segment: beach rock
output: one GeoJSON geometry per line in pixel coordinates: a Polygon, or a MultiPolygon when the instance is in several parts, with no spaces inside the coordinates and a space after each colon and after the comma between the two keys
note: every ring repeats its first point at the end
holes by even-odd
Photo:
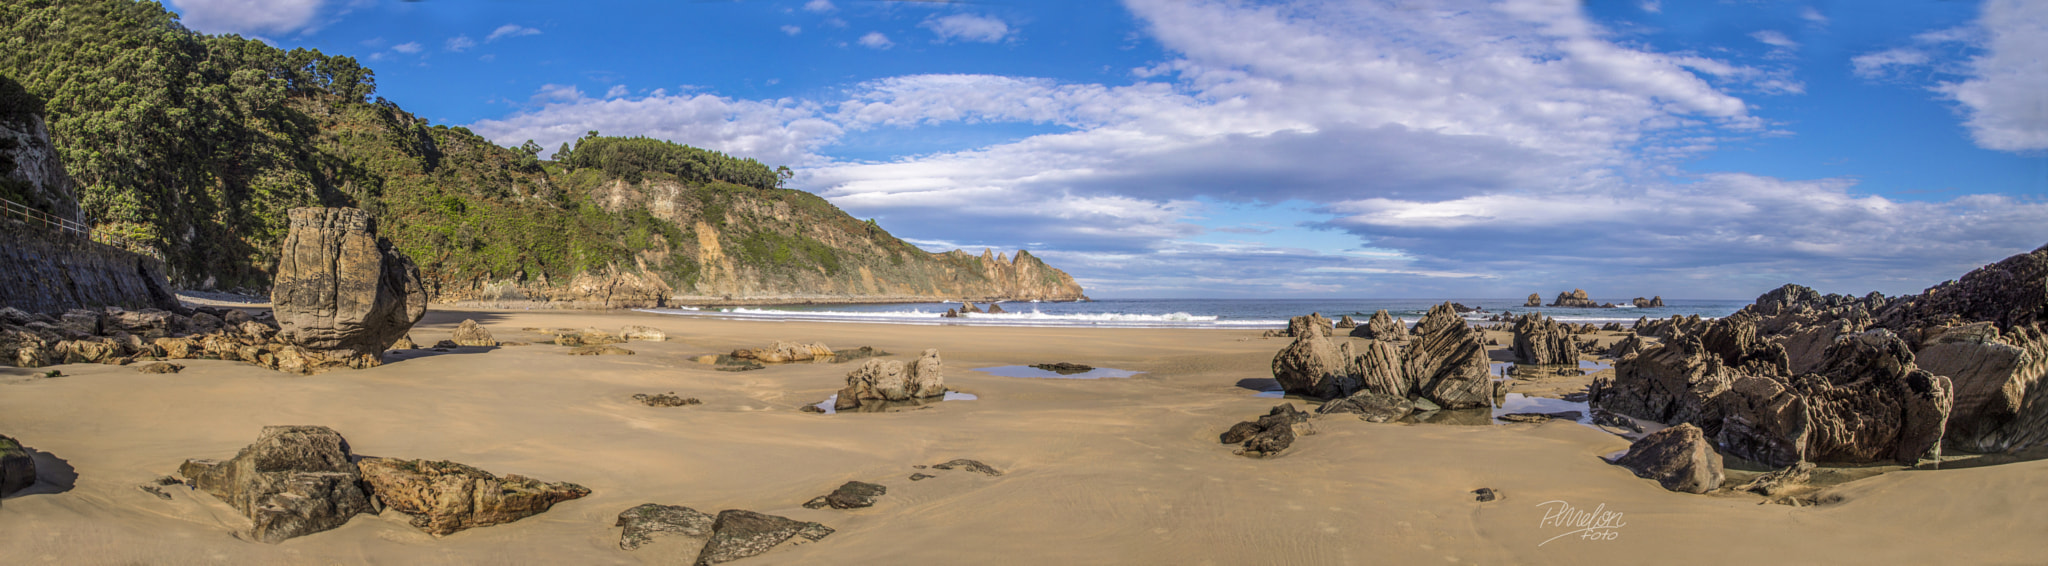
{"type": "Polygon", "coordinates": [[[1633,443],[1626,454],[1613,462],[1630,470],[1639,477],[1657,480],[1661,486],[1670,491],[1700,494],[1716,489],[1725,478],[1721,458],[1699,428],[1690,424],[1682,424],[1647,435],[1633,443]]]}
{"type": "MultiPolygon", "coordinates": [[[[1793,382],[1807,398],[1813,427],[1808,450],[1809,458],[1816,462],[1841,462],[1856,463],[1890,461],[1907,465],[1938,456],[1953,401],[1952,380],[1917,368],[1907,344],[1887,330],[1875,330],[1836,341],[1818,374],[1805,374],[1793,382]]],[[[1770,462],[1778,467],[1788,463],[1770,462]]]]}
{"type": "Polygon", "coordinates": [[[589,495],[591,490],[572,483],[547,483],[518,475],[497,476],[483,470],[454,462],[381,458],[365,458],[360,463],[362,479],[388,508],[410,515],[413,526],[435,536],[443,536],[466,529],[508,523],[549,510],[555,504],[589,495]]]}
{"type": "Polygon", "coordinates": [[[980,314],[984,312],[984,311],[977,307],[973,302],[967,301],[963,301],[960,311],[962,315],[971,313],[980,314]]]}
{"type": "Polygon", "coordinates": [[[446,351],[461,347],[463,346],[452,340],[445,339],[436,342],[431,348],[437,351],[446,351]]]}
{"type": "Polygon", "coordinates": [[[1404,397],[1368,389],[1343,398],[1327,402],[1316,410],[1321,414],[1333,414],[1346,413],[1357,414],[1361,420],[1378,423],[1398,421],[1414,411],[1414,403],[1404,397]]]}
{"type": "Polygon", "coordinates": [[[713,524],[712,533],[694,562],[698,566],[707,566],[759,555],[786,543],[801,544],[808,541],[818,541],[833,533],[833,529],[818,523],[804,522],[743,510],[726,510],[719,513],[713,524]]]}
{"type": "Polygon", "coordinates": [[[676,407],[701,404],[701,400],[694,398],[686,398],[678,396],[673,392],[652,395],[646,394],[636,394],[632,396],[633,399],[649,407],[676,407]]]}
{"type": "MultiPolygon", "coordinates": [[[[2013,427],[2015,423],[2038,420],[2041,408],[2026,406],[2027,399],[2042,387],[2041,378],[2048,368],[2048,343],[2025,327],[2016,328],[2014,332],[2002,333],[1995,323],[1986,321],[1945,329],[1942,333],[1925,339],[1925,344],[1915,354],[1917,366],[1936,375],[1949,377],[1954,385],[1955,400],[1947,426],[1946,441],[1949,445],[1977,452],[2000,452],[2017,445],[2032,444],[2034,439],[2025,438],[2029,427],[2013,427]]],[[[2040,427],[2032,427],[2037,435],[2040,427]]]]}
{"type": "Polygon", "coordinates": [[[1540,293],[1532,293],[1528,297],[1523,306],[1528,307],[1539,307],[1544,306],[1540,293]]]}
{"type": "Polygon", "coordinates": [[[1741,374],[1727,368],[1719,357],[1709,352],[1698,337],[1686,335],[1667,340],[1660,346],[1618,361],[1612,378],[1596,379],[1590,392],[1590,402],[1594,407],[1646,420],[1672,424],[1687,422],[1702,426],[1712,435],[1718,433],[1720,413],[1714,398],[1730,388],[1741,374]]]}
{"type": "Polygon", "coordinates": [[[1482,502],[1491,502],[1499,500],[1504,497],[1499,491],[1492,488],[1479,488],[1471,492],[1475,497],[1475,501],[1482,502]]]}
{"type": "Polygon", "coordinates": [[[1399,321],[1395,319],[1384,309],[1380,309],[1371,317],[1365,325],[1356,327],[1350,332],[1351,336],[1363,338],[1382,340],[1399,340],[1406,337],[1406,329],[1399,321]]]}
{"type": "Polygon", "coordinates": [[[1344,315],[1334,324],[1335,328],[1356,328],[1358,325],[1356,321],[1352,319],[1350,315],[1344,315]]]}
{"type": "Polygon", "coordinates": [[[958,318],[961,316],[955,309],[949,308],[946,312],[941,315],[941,317],[946,318],[958,318]]]}
{"type": "Polygon", "coordinates": [[[955,459],[944,463],[932,465],[931,468],[941,470],[957,470],[974,472],[990,476],[1000,476],[1005,473],[980,461],[969,459],[955,459]]]}
{"type": "Polygon", "coordinates": [[[1356,366],[1352,361],[1356,356],[1350,343],[1337,344],[1327,336],[1311,331],[1296,334],[1293,341],[1275,355],[1271,364],[1274,378],[1287,393],[1327,399],[1342,397],[1358,389],[1361,385],[1357,376],[1350,372],[1356,366]]]}
{"type": "Polygon", "coordinates": [[[1510,350],[1514,355],[1517,362],[1538,365],[1568,365],[1576,363],[1578,351],[1572,336],[1574,329],[1568,324],[1561,323],[1537,313],[1529,313],[1513,320],[1513,340],[1510,350]]]}
{"type": "Polygon", "coordinates": [[[762,348],[735,350],[731,355],[736,358],[756,360],[767,363],[782,363],[812,361],[820,358],[831,357],[835,353],[823,343],[812,343],[808,344],[776,340],[769,348],[762,348]]]}
{"type": "Polygon", "coordinates": [[[665,331],[646,326],[636,325],[630,325],[622,328],[619,336],[625,340],[632,341],[662,342],[668,340],[665,331]]]}
{"type": "Polygon", "coordinates": [[[829,507],[835,509],[849,509],[871,507],[879,496],[886,494],[887,488],[881,485],[855,481],[848,481],[829,494],[820,496],[804,504],[804,508],[819,509],[829,507]]]}
{"type": "Polygon", "coordinates": [[[175,374],[181,372],[184,366],[166,362],[157,362],[144,365],[137,368],[138,372],[152,374],[175,374]]]}
{"type": "Polygon", "coordinates": [[[1490,406],[1493,388],[1489,370],[1490,364],[1479,332],[1473,329],[1445,303],[1432,308],[1415,327],[1419,335],[1403,354],[1404,375],[1412,385],[1414,395],[1429,400],[1444,409],[1466,409],[1490,406]]]}
{"type": "Polygon", "coordinates": [[[659,534],[673,534],[693,539],[687,543],[688,552],[694,554],[713,531],[715,517],[688,507],[663,505],[648,503],[620,512],[614,526],[623,528],[619,545],[621,549],[631,551],[651,542],[659,534]]]}
{"type": "Polygon", "coordinates": [[[909,481],[921,481],[925,479],[930,479],[938,477],[927,474],[919,472],[921,473],[914,473],[908,476],[909,481]]]}
{"type": "Polygon", "coordinates": [[[289,211],[289,229],[278,261],[271,297],[275,314],[281,326],[278,336],[284,341],[321,354],[320,358],[329,366],[361,368],[382,364],[382,354],[424,315],[427,300],[417,267],[388,242],[377,237],[375,222],[366,211],[348,208],[302,208],[289,211]]]}
{"type": "Polygon", "coordinates": [[[256,442],[240,450],[235,457],[225,462],[209,460],[188,460],[178,471],[196,488],[222,500],[254,521],[248,537],[268,544],[339,527],[356,514],[371,511],[371,502],[361,486],[362,474],[352,460],[346,440],[330,428],[319,426],[265,426],[256,442]]]}
{"type": "Polygon", "coordinates": [[[569,351],[569,355],[589,356],[594,355],[634,355],[635,351],[608,344],[601,345],[593,345],[577,347],[569,351]]]}
{"type": "Polygon", "coordinates": [[[460,346],[493,347],[499,345],[489,331],[481,326],[472,319],[465,319],[452,334],[453,343],[460,346]]]}
{"type": "Polygon", "coordinates": [[[1288,448],[1296,438],[1298,428],[1307,425],[1310,414],[1297,410],[1292,403],[1274,406],[1268,414],[1252,421],[1246,421],[1235,424],[1219,438],[1224,444],[1242,444],[1242,454],[1255,457],[1275,455],[1288,448]]]}
{"type": "Polygon", "coordinates": [[[20,444],[17,439],[0,434],[0,497],[10,496],[34,485],[37,481],[37,470],[31,452],[20,444]]]}
{"type": "Polygon", "coordinates": [[[1647,343],[1638,335],[1630,334],[1609,347],[1606,353],[1608,357],[1618,360],[1628,356],[1639,355],[1645,348],[1647,343]]]}
{"type": "Polygon", "coordinates": [[[1007,312],[997,303],[989,303],[987,310],[987,314],[1006,314],[1007,312]]]}
{"type": "Polygon", "coordinates": [[[1057,363],[1034,364],[1029,367],[1057,373],[1063,375],[1072,375],[1090,372],[1096,368],[1087,365],[1065,362],[1055,362],[1057,363]]]}
{"type": "Polygon", "coordinates": [[[1632,299],[1633,306],[1640,308],[1657,308],[1665,306],[1660,296],[1651,299],[1647,299],[1639,297],[1632,299]]]}
{"type": "MultiPolygon", "coordinates": [[[[1587,293],[1581,289],[1575,289],[1570,292],[1560,292],[1557,297],[1549,306],[1556,307],[1579,308],[1599,308],[1599,304],[1589,299],[1587,293]]],[[[1525,305],[1529,307],[1538,305],[1525,305]]]]}
{"type": "Polygon", "coordinates": [[[918,359],[907,364],[902,361],[870,359],[860,368],[848,374],[845,388],[840,391],[837,406],[840,410],[858,408],[863,401],[899,401],[942,396],[945,391],[942,362],[937,349],[927,349],[918,359]]]}
{"type": "Polygon", "coordinates": [[[1330,338],[1334,333],[1334,324],[1328,319],[1323,317],[1318,313],[1312,313],[1311,315],[1291,317],[1287,331],[1288,336],[1297,338],[1312,334],[1330,338]]]}
{"type": "Polygon", "coordinates": [[[1584,417],[1583,413],[1576,411],[1562,411],[1547,413],[1511,413],[1500,415],[1496,419],[1509,422],[1533,424],[1538,424],[1554,420],[1562,420],[1576,422],[1584,417]]]}
{"type": "Polygon", "coordinates": [[[580,331],[557,332],[554,341],[557,345],[566,346],[593,346],[627,342],[624,338],[596,328],[587,328],[580,331]]]}
{"type": "Polygon", "coordinates": [[[420,349],[419,345],[414,342],[408,335],[400,338],[391,346],[390,350],[413,350],[420,349]]]}
{"type": "Polygon", "coordinates": [[[1799,462],[1795,464],[1763,474],[1744,484],[1735,488],[1738,491],[1746,491],[1768,496],[1777,496],[1810,487],[1807,483],[1817,466],[1809,462],[1799,462]]]}

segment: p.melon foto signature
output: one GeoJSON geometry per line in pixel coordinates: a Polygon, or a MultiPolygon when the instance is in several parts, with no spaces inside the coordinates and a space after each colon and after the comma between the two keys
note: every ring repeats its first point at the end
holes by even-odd
{"type": "Polygon", "coordinates": [[[1546,508],[1539,527],[1560,527],[1574,529],[1557,535],[1537,545],[1540,547],[1550,542],[1572,535],[1579,535],[1580,540],[1616,540],[1619,536],[1619,529],[1626,525],[1621,512],[1607,511],[1604,503],[1591,510],[1577,508],[1562,500],[1550,500],[1536,506],[1546,508]]]}

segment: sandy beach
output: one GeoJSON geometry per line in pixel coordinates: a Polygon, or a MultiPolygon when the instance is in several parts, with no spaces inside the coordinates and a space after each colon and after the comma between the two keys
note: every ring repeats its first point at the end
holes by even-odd
{"type": "Polygon", "coordinates": [[[1759,504],[1762,498],[1672,493],[1600,458],[1628,447],[1627,440],[1574,423],[1483,426],[1377,424],[1333,414],[1281,456],[1256,460],[1235,455],[1217,434],[1283,401],[1254,396],[1284,339],[1260,339],[1258,331],[977,327],[731,321],[625,312],[433,310],[411,336],[429,345],[470,317],[502,339],[534,345],[393,354],[382,367],[298,377],[239,362],[183,359],[184,373],[156,376],[113,364],[0,369],[0,429],[60,462],[77,476],[69,490],[46,483],[0,506],[0,554],[11,564],[676,564],[696,551],[678,538],[621,551],[614,519],[624,509],[651,502],[706,510],[745,509],[830,525],[836,534],[745,560],[749,564],[1434,564],[1803,563],[1807,564],[2038,563],[2048,504],[2038,485],[2048,461],[1953,470],[1896,472],[1836,487],[1815,508],[1759,504]],[[362,455],[453,460],[492,471],[585,485],[594,493],[521,521],[434,538],[410,527],[402,514],[361,515],[340,528],[271,545],[237,539],[249,521],[211,496],[179,486],[166,501],[136,488],[191,458],[228,458],[270,424],[332,426],[362,455]],[[883,348],[902,360],[930,347],[941,350],[948,387],[980,397],[900,412],[821,415],[798,410],[836,392],[855,364],[792,364],[745,372],[720,372],[690,357],[764,345],[776,339],[883,348]],[[576,356],[521,328],[617,328],[630,323],[661,328],[669,341],[625,343],[637,356],[576,356]],[[1124,380],[998,378],[972,369],[1060,361],[1145,372],[1124,380]],[[888,486],[876,506],[858,510],[805,509],[803,503],[851,479],[888,486]],[[1562,506],[1621,514],[1597,541],[1544,520],[1562,506]],[[978,459],[1004,471],[1001,476],[913,468],[959,458],[978,459]],[[642,407],[631,395],[672,391],[704,404],[672,408],[642,407]],[[1485,486],[1505,498],[1481,503],[1469,492],[1485,486]],[[35,377],[52,368],[66,377],[35,377]]]}

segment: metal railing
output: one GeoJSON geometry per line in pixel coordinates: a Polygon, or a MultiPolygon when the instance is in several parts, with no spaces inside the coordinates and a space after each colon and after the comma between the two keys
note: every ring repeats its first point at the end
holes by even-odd
{"type": "Polygon", "coordinates": [[[18,219],[31,226],[85,238],[94,242],[125,249],[135,249],[127,239],[113,233],[96,229],[86,224],[53,215],[7,199],[0,199],[0,218],[18,219]]]}

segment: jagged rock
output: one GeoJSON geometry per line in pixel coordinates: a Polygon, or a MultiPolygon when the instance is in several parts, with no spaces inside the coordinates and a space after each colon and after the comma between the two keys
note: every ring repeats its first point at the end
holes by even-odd
{"type": "Polygon", "coordinates": [[[734,350],[731,355],[736,358],[757,360],[768,363],[783,363],[809,361],[834,355],[833,351],[822,343],[807,344],[777,340],[768,348],[734,350]]]}
{"type": "Polygon", "coordinates": [[[1725,478],[1721,456],[1707,440],[1701,429],[1688,423],[1669,428],[1647,435],[1633,443],[1627,453],[1613,462],[1627,468],[1640,477],[1657,480],[1662,487],[1671,491],[1700,494],[1716,489],[1725,478]]]}
{"type": "Polygon", "coordinates": [[[974,472],[990,476],[1000,476],[1005,473],[980,461],[969,459],[955,459],[944,463],[932,465],[931,468],[942,470],[958,470],[974,472]]]}
{"type": "Polygon", "coordinates": [[[941,315],[941,317],[946,318],[959,318],[960,314],[954,309],[948,308],[946,312],[941,315]]]}
{"type": "Polygon", "coordinates": [[[1294,341],[1277,353],[1271,364],[1273,375],[1283,389],[1290,393],[1329,399],[1343,396],[1361,387],[1358,379],[1351,371],[1355,365],[1350,361],[1356,357],[1349,341],[1339,345],[1324,335],[1311,330],[1295,334],[1294,341]]]}
{"type": "Polygon", "coordinates": [[[678,396],[673,392],[662,394],[636,394],[632,396],[633,399],[647,406],[654,407],[675,407],[702,404],[701,400],[694,398],[686,398],[678,396]]]}
{"type": "Polygon", "coordinates": [[[1384,308],[1375,312],[1365,325],[1356,327],[1350,332],[1351,336],[1363,338],[1382,340],[1399,340],[1406,336],[1406,328],[1397,320],[1392,317],[1384,308]]]}
{"type": "MultiPolygon", "coordinates": [[[[1587,293],[1581,289],[1575,289],[1570,292],[1560,292],[1556,299],[1549,306],[1556,307],[1579,308],[1599,308],[1600,304],[1589,299],[1587,293]]],[[[1540,306],[1538,305],[1524,305],[1528,306],[1540,306]]]]}
{"type": "Polygon", "coordinates": [[[1225,444],[1242,444],[1242,454],[1249,456],[1268,456],[1277,454],[1291,446],[1297,435],[1297,431],[1307,426],[1309,414],[1298,410],[1290,403],[1274,406],[1268,414],[1252,421],[1246,421],[1235,424],[1219,438],[1225,444]]]}
{"type": "Polygon", "coordinates": [[[1487,356],[1479,332],[1473,329],[1445,303],[1432,308],[1415,327],[1419,336],[1403,354],[1404,373],[1416,395],[1429,400],[1445,409],[1464,409],[1490,406],[1493,389],[1487,356]]]}
{"type": "Polygon", "coordinates": [[[1006,311],[997,303],[989,303],[987,310],[987,314],[1006,314],[1006,311]]]}
{"type": "Polygon", "coordinates": [[[942,396],[945,391],[942,362],[937,349],[926,349],[918,360],[907,364],[901,361],[870,359],[860,368],[847,375],[846,387],[839,392],[835,410],[847,410],[857,408],[865,401],[899,401],[942,396]]]}
{"type": "Polygon", "coordinates": [[[175,374],[181,372],[184,366],[166,362],[157,362],[138,367],[137,370],[142,373],[155,374],[175,374]]]}
{"type": "MultiPolygon", "coordinates": [[[[1947,441],[1954,446],[1977,452],[1999,452],[2011,446],[2029,444],[2024,438],[2026,427],[2013,427],[2027,418],[2027,398],[2042,386],[2040,378],[2048,369],[2048,342],[2026,327],[2020,327],[2010,334],[2002,333],[1994,323],[1986,321],[1948,329],[1939,334],[1925,339],[1925,344],[1915,354],[1917,366],[1934,374],[1949,377],[1954,385],[1955,400],[1947,426],[1947,441]]],[[[2033,434],[2040,435],[2040,428],[2034,427],[2033,434]]]]}
{"type": "Polygon", "coordinates": [[[1621,332],[1625,330],[1619,322],[1609,322],[1600,326],[1598,330],[1605,332],[1621,332]]]}
{"type": "Polygon", "coordinates": [[[646,326],[636,325],[630,325],[622,328],[619,336],[628,341],[638,341],[659,342],[667,340],[667,334],[661,330],[646,326]]]}
{"type": "Polygon", "coordinates": [[[454,344],[461,346],[494,347],[498,344],[489,331],[481,326],[472,319],[465,319],[453,333],[452,338],[454,344]]]}
{"type": "Polygon", "coordinates": [[[391,350],[413,350],[420,349],[419,345],[414,342],[408,335],[401,338],[392,345],[391,350]]]}
{"type": "Polygon", "coordinates": [[[17,439],[0,434],[0,497],[10,496],[34,485],[37,480],[37,471],[31,452],[22,446],[17,439]]]}
{"type": "Polygon", "coordinates": [[[1647,299],[1639,297],[1633,299],[1632,303],[1635,307],[1642,308],[1657,308],[1665,306],[1660,296],[1651,299],[1647,299]]]}
{"type": "Polygon", "coordinates": [[[634,355],[635,351],[608,344],[594,345],[576,347],[568,352],[571,355],[589,356],[590,355],[634,355]]]}
{"type": "Polygon", "coordinates": [[[256,442],[238,452],[235,457],[225,462],[209,460],[188,460],[178,471],[196,488],[221,499],[255,522],[249,537],[268,544],[339,527],[356,514],[371,510],[371,502],[359,484],[363,478],[356,464],[352,463],[348,443],[337,432],[322,426],[265,426],[256,442]]]}
{"type": "Polygon", "coordinates": [[[1525,302],[1524,307],[1539,307],[1544,306],[1540,294],[1536,293],[1532,293],[1525,302]]]}
{"type": "Polygon", "coordinates": [[[804,504],[804,508],[817,509],[828,507],[835,509],[849,509],[871,507],[878,497],[886,494],[887,488],[881,485],[856,481],[848,481],[829,494],[820,496],[804,504]]]}
{"type": "Polygon", "coordinates": [[[1615,342],[1606,353],[1608,357],[1618,360],[1631,355],[1638,355],[1646,348],[1646,342],[1637,335],[1631,334],[1620,340],[1615,342]]]}
{"type": "Polygon", "coordinates": [[[688,507],[662,505],[649,503],[632,508],[620,513],[614,526],[623,528],[619,545],[622,550],[634,550],[652,541],[657,534],[673,533],[693,539],[688,547],[694,552],[701,547],[702,541],[712,535],[715,517],[688,507]]]}
{"type": "Polygon", "coordinates": [[[1350,315],[1342,315],[1339,320],[1334,324],[1335,328],[1356,328],[1358,325],[1356,321],[1352,319],[1350,315]]]}
{"type": "Polygon", "coordinates": [[[1334,324],[1328,319],[1317,313],[1312,313],[1311,315],[1291,317],[1287,331],[1287,336],[1299,338],[1309,334],[1313,334],[1325,337],[1331,337],[1334,333],[1334,324]]]}
{"type": "Polygon", "coordinates": [[[963,301],[960,311],[961,314],[967,314],[971,313],[978,314],[984,313],[984,311],[977,307],[973,302],[967,301],[963,301]]]}
{"type": "Polygon", "coordinates": [[[518,475],[498,476],[477,468],[453,462],[383,458],[366,458],[359,463],[362,479],[388,508],[410,515],[413,526],[433,535],[442,536],[466,529],[508,523],[549,510],[555,504],[589,495],[591,490],[572,483],[547,483],[518,475]]]}
{"type": "Polygon", "coordinates": [[[1414,411],[1414,403],[1405,397],[1371,390],[1364,390],[1350,396],[1328,402],[1317,409],[1320,414],[1352,413],[1358,415],[1361,420],[1378,423],[1398,421],[1414,411]]]}
{"type": "Polygon", "coordinates": [[[426,297],[416,265],[376,234],[375,222],[366,211],[347,208],[302,208],[289,211],[289,231],[278,261],[271,298],[283,341],[319,353],[328,364],[357,368],[381,365],[383,352],[406,333],[425,313],[426,297]]]}
{"type": "Polygon", "coordinates": [[[795,538],[800,545],[804,541],[818,541],[833,533],[833,529],[818,523],[804,522],[743,510],[726,510],[719,513],[714,523],[712,533],[695,561],[696,566],[704,566],[728,562],[762,554],[795,538]]]}
{"type": "Polygon", "coordinates": [[[1510,350],[1515,356],[1517,362],[1540,365],[1567,365],[1576,363],[1578,350],[1571,335],[1575,331],[1571,326],[1536,313],[1529,313],[1513,320],[1513,342],[1510,350]]]}
{"type": "Polygon", "coordinates": [[[1813,463],[1803,461],[1790,466],[1775,470],[1761,475],[1735,489],[1739,491],[1746,491],[1768,496],[1776,496],[1807,487],[1807,483],[1816,467],[1813,463]]]}

